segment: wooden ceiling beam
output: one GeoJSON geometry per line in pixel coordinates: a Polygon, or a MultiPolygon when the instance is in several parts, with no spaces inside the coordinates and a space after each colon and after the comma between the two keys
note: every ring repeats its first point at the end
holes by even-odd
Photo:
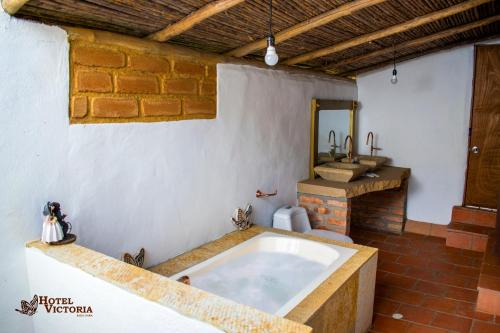
{"type": "MultiPolygon", "coordinates": [[[[462,40],[458,41],[450,44],[439,46],[427,50],[414,52],[403,57],[397,59],[398,64],[399,63],[410,60],[430,54],[466,45],[470,45],[472,43],[478,43],[487,40],[500,37],[499,33],[490,35],[483,38],[471,40],[472,39],[462,40]]],[[[352,77],[359,74],[371,71],[391,65],[393,62],[392,58],[391,60],[384,61],[353,70],[351,70],[336,74],[338,76],[342,76],[348,78],[352,77]]]]}
{"type": "MultiPolygon", "coordinates": [[[[276,44],[282,42],[298,35],[319,27],[345,16],[351,15],[357,11],[375,5],[388,1],[386,0],[354,0],[356,1],[349,2],[336,8],[297,24],[281,31],[275,34],[275,40],[276,44]]],[[[267,38],[263,38],[227,52],[226,56],[242,57],[248,54],[266,47],[267,45],[267,38]]]]}
{"type": "Polygon", "coordinates": [[[491,24],[500,20],[500,15],[490,17],[467,24],[448,29],[437,33],[401,43],[393,47],[389,47],[355,57],[346,59],[331,65],[323,67],[322,70],[333,74],[338,73],[340,68],[344,66],[378,57],[384,55],[392,53],[399,50],[416,47],[441,39],[483,26],[491,24]]]}
{"type": "Polygon", "coordinates": [[[422,25],[428,24],[433,22],[459,13],[489,2],[494,0],[468,0],[456,5],[425,15],[413,19],[387,28],[363,35],[354,38],[334,45],[309,52],[290,58],[284,61],[283,64],[292,65],[305,62],[350,48],[375,40],[390,36],[399,33],[404,32],[422,25]]]}
{"type": "Polygon", "coordinates": [[[145,38],[156,41],[163,42],[190,29],[197,24],[219,13],[229,9],[245,1],[246,0],[218,0],[212,2],[193,12],[184,18],[175,23],[172,24],[159,31],[149,35],[145,38]]]}
{"type": "Polygon", "coordinates": [[[2,0],[1,2],[2,8],[3,6],[4,11],[11,15],[13,15],[18,12],[21,8],[21,7],[25,5],[29,0],[2,0]]]}

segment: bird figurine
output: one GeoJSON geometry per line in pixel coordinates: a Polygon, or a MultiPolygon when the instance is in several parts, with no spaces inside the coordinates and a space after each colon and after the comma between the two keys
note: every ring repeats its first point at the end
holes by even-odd
{"type": "Polygon", "coordinates": [[[144,248],[141,248],[139,252],[139,253],[134,256],[133,256],[128,253],[124,253],[123,257],[123,261],[129,264],[142,268],[144,263],[145,252],[144,248]]]}
{"type": "Polygon", "coordinates": [[[252,224],[250,221],[250,216],[252,212],[252,206],[248,204],[244,211],[242,208],[237,208],[234,212],[232,219],[233,224],[241,231],[250,228],[252,224]]]}

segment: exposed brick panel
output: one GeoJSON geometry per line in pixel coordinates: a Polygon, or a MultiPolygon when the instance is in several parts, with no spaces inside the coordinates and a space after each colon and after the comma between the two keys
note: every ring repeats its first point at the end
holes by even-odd
{"type": "Polygon", "coordinates": [[[189,115],[194,114],[214,114],[216,113],[216,109],[215,102],[211,100],[196,100],[186,99],[188,100],[184,100],[184,112],[189,115]]]}
{"type": "Polygon", "coordinates": [[[202,81],[200,85],[200,95],[205,96],[212,96],[216,94],[216,83],[211,81],[202,81]]]}
{"type": "Polygon", "coordinates": [[[211,65],[207,66],[207,77],[210,78],[216,78],[217,75],[216,66],[214,65],[209,66],[211,65]]]}
{"type": "Polygon", "coordinates": [[[162,58],[158,57],[143,55],[129,55],[128,67],[133,70],[140,71],[155,73],[170,73],[170,64],[167,59],[162,58]]]}
{"type": "Polygon", "coordinates": [[[144,75],[139,75],[119,74],[116,78],[116,92],[121,93],[135,93],[154,94],[158,94],[160,91],[158,81],[156,77],[151,75],[146,76],[144,75]]]}
{"type": "Polygon", "coordinates": [[[179,61],[174,63],[174,69],[175,73],[182,75],[199,76],[204,76],[205,74],[205,65],[189,62],[183,61],[179,61]]]}
{"type": "Polygon", "coordinates": [[[181,114],[181,101],[178,99],[163,98],[165,99],[141,99],[141,109],[144,116],[176,116],[181,114]]]}
{"type": "Polygon", "coordinates": [[[79,92],[111,92],[113,89],[112,79],[109,73],[94,71],[76,71],[76,87],[79,92]]]}
{"type": "Polygon", "coordinates": [[[69,114],[71,123],[141,122],[151,122],[196,119],[211,119],[216,117],[216,98],[216,64],[222,57],[215,55],[202,54],[142,39],[136,39],[106,32],[107,33],[87,29],[83,35],[80,30],[77,34],[70,34],[71,51],[70,56],[70,97],[69,114]]]}
{"type": "Polygon", "coordinates": [[[168,94],[183,95],[196,95],[198,88],[198,81],[194,79],[169,79],[165,81],[164,92],[168,94]]]}
{"type": "Polygon", "coordinates": [[[137,100],[134,98],[126,98],[104,97],[96,97],[98,98],[93,98],[91,108],[92,106],[92,114],[96,117],[114,118],[123,117],[134,117],[138,115],[138,109],[137,100]]]}
{"type": "Polygon", "coordinates": [[[405,181],[400,188],[382,191],[368,193],[352,199],[351,223],[360,227],[400,234],[403,232],[406,215],[407,181],[405,181]]]}
{"type": "Polygon", "coordinates": [[[347,235],[349,234],[350,224],[350,209],[351,199],[341,198],[334,198],[322,196],[303,193],[297,193],[298,202],[300,206],[306,209],[312,227],[316,229],[323,229],[332,231],[347,235]]]}
{"type": "Polygon", "coordinates": [[[87,115],[88,109],[88,104],[87,97],[73,97],[71,103],[71,117],[79,118],[84,117],[87,115]]]}
{"type": "Polygon", "coordinates": [[[125,66],[126,61],[125,56],[122,52],[106,49],[97,48],[93,47],[76,47],[73,51],[73,61],[78,64],[89,66],[107,67],[112,68],[117,68],[125,66]]]}

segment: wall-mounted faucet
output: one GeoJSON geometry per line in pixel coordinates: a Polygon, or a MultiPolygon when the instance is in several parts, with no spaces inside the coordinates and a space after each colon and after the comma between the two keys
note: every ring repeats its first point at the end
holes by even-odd
{"type": "Polygon", "coordinates": [[[373,156],[373,152],[376,150],[382,150],[381,148],[375,147],[374,147],[373,143],[374,139],[374,135],[372,131],[370,131],[367,136],[366,143],[366,145],[369,145],[369,141],[370,143],[370,152],[370,156],[373,156]],[[370,141],[370,137],[371,139],[371,143],[370,141]]]}
{"type": "Polygon", "coordinates": [[[340,146],[337,146],[336,143],[336,137],[334,129],[329,132],[329,138],[328,142],[331,143],[331,149],[329,153],[331,158],[335,159],[336,149],[336,148],[340,148],[340,146]],[[332,136],[333,138],[333,144],[332,141],[332,136]]]}
{"type": "Polygon", "coordinates": [[[352,137],[349,135],[347,135],[345,139],[344,146],[344,148],[347,152],[347,156],[350,161],[352,161],[352,157],[353,145],[352,137]],[[347,143],[349,140],[349,147],[347,150],[347,143]]]}

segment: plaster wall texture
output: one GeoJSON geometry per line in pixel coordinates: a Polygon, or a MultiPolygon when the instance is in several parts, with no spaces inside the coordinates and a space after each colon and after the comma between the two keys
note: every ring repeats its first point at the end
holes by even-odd
{"type": "Polygon", "coordinates": [[[409,182],[407,219],[445,225],[450,222],[452,205],[462,205],[468,150],[468,137],[474,66],[474,45],[469,45],[426,56],[398,64],[398,83],[394,85],[390,83],[392,68],[388,67],[361,75],[357,79],[359,100],[361,104],[358,116],[357,140],[360,153],[369,154],[369,147],[364,145],[367,133],[372,130],[375,134],[375,145],[384,149],[377,154],[391,158],[393,165],[411,168],[412,175],[409,182]]]}
{"type": "MultiPolygon", "coordinates": [[[[46,309],[45,304],[39,304],[36,313],[33,317],[34,331],[38,333],[67,332],[79,333],[98,332],[115,332],[130,333],[143,332],[158,333],[162,332],[183,333],[199,332],[204,333],[222,333],[222,331],[206,323],[182,315],[166,307],[128,292],[101,279],[93,276],[79,269],[66,264],[62,264],[56,260],[35,249],[29,248],[26,252],[29,282],[32,293],[41,296],[71,298],[74,307],[81,306],[86,307],[85,313],[78,315],[74,313],[53,313],[50,306],[46,309]],[[88,311],[88,307],[91,307],[92,315],[88,311]]],[[[55,304],[54,307],[65,306],[55,304]]],[[[62,307],[59,311],[65,311],[62,307]]]]}
{"type": "Polygon", "coordinates": [[[144,246],[146,250],[146,266],[156,264],[221,236],[235,229],[229,221],[234,209],[250,203],[254,206],[254,222],[270,227],[273,212],[283,204],[296,204],[296,182],[308,177],[310,104],[311,98],[340,99],[357,99],[357,88],[353,82],[320,79],[313,77],[238,65],[218,65],[218,110],[216,119],[173,122],[79,125],[68,125],[68,45],[66,33],[60,29],[13,18],[0,11],[0,74],[6,79],[0,80],[0,109],[3,113],[0,129],[0,231],[0,251],[9,256],[0,269],[2,299],[0,306],[0,327],[8,327],[10,332],[33,332],[32,320],[13,311],[22,299],[31,299],[25,264],[24,242],[40,237],[42,223],[41,210],[45,201],[59,201],[73,226],[80,244],[119,259],[124,252],[134,253],[144,246]],[[256,189],[268,192],[278,189],[278,196],[266,199],[255,199],[256,189]]]}

